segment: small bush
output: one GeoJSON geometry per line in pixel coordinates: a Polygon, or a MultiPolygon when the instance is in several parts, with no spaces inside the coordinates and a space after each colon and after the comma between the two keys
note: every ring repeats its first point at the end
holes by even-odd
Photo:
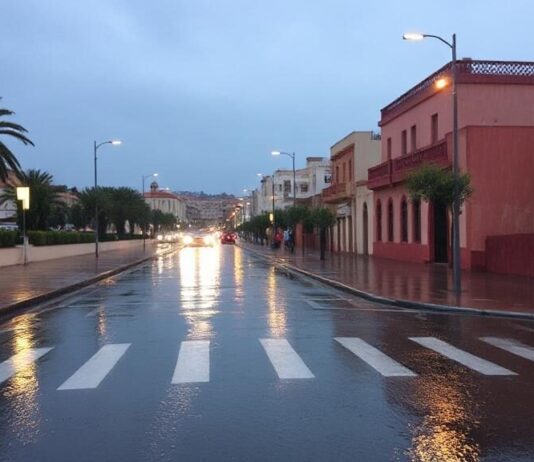
{"type": "Polygon", "coordinates": [[[17,231],[0,230],[0,248],[10,247],[14,247],[17,243],[17,235],[18,235],[17,231]]]}
{"type": "Polygon", "coordinates": [[[35,246],[56,245],[90,243],[94,241],[94,234],[86,232],[75,232],[53,231],[28,231],[29,243],[35,246]]]}

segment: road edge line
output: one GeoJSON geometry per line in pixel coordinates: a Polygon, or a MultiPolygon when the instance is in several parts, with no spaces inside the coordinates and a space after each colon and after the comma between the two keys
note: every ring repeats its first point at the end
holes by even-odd
{"type": "Polygon", "coordinates": [[[238,246],[242,249],[269,261],[276,267],[291,273],[295,276],[303,275],[333,287],[371,301],[382,303],[403,308],[413,308],[430,311],[445,312],[476,315],[477,316],[505,317],[517,319],[523,319],[534,320],[534,313],[526,313],[514,311],[484,309],[449,305],[436,304],[423,302],[389,298],[374,294],[319,275],[303,269],[289,263],[281,263],[276,261],[274,257],[262,253],[241,245],[238,246]]]}

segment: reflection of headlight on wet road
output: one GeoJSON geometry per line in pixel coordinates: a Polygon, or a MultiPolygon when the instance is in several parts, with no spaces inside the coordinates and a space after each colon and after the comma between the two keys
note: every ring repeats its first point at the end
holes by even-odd
{"type": "Polygon", "coordinates": [[[183,241],[184,244],[187,245],[191,244],[193,242],[193,238],[190,236],[184,236],[183,241]]]}

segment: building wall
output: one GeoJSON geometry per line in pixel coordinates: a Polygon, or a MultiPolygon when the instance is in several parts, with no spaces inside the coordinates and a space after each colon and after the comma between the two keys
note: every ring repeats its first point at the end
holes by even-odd
{"type": "MultiPolygon", "coordinates": [[[[472,84],[459,84],[458,89],[458,112],[460,129],[469,126],[534,126],[534,87],[530,85],[472,84]]],[[[403,130],[407,130],[408,140],[408,153],[411,149],[410,128],[415,124],[417,128],[416,133],[416,144],[418,148],[424,147],[431,144],[431,115],[438,113],[438,139],[442,141],[452,130],[452,98],[449,86],[420,103],[382,126],[382,142],[381,157],[382,161],[387,161],[387,139],[392,138],[392,158],[401,156],[401,134],[403,130]]]]}
{"type": "Polygon", "coordinates": [[[367,170],[380,162],[381,142],[376,137],[372,131],[354,131],[331,147],[332,167],[332,185],[346,183],[346,196],[331,204],[331,208],[336,212],[341,220],[333,228],[334,248],[346,252],[366,253],[363,244],[363,203],[367,200],[368,210],[368,253],[373,253],[373,217],[372,192],[367,189],[367,170]],[[339,234],[337,228],[343,226],[343,232],[339,234]],[[339,214],[339,210],[345,212],[350,209],[350,213],[339,214]],[[343,165],[345,165],[345,174],[343,177],[343,165]],[[337,242],[340,237],[342,242],[337,242]]]}
{"type": "Polygon", "coordinates": [[[468,204],[469,238],[469,247],[472,257],[479,266],[484,263],[484,255],[487,237],[500,235],[534,233],[534,182],[532,178],[534,171],[534,127],[469,127],[467,133],[467,143],[468,151],[467,162],[474,193],[468,204]]]}
{"type": "Polygon", "coordinates": [[[438,113],[438,139],[443,140],[446,134],[452,131],[452,123],[451,96],[449,91],[442,91],[409,110],[386,124],[382,125],[381,161],[384,162],[388,159],[388,138],[391,138],[392,158],[401,156],[401,134],[403,130],[407,130],[408,140],[408,152],[412,151],[411,150],[410,128],[415,124],[417,128],[416,144],[418,148],[431,145],[431,115],[438,113]]]}
{"type": "Polygon", "coordinates": [[[356,188],[356,198],[354,216],[356,227],[356,252],[359,254],[373,254],[374,220],[374,212],[373,191],[369,190],[365,184],[356,188]],[[367,248],[365,248],[364,241],[365,225],[363,215],[364,217],[364,203],[367,207],[367,248]]]}
{"type": "Polygon", "coordinates": [[[391,188],[380,190],[374,192],[373,228],[373,252],[375,256],[398,259],[415,262],[426,262],[431,261],[432,243],[431,228],[429,224],[431,216],[431,209],[428,203],[421,201],[421,238],[420,242],[415,241],[414,216],[414,208],[402,184],[391,188]],[[405,243],[401,239],[401,202],[404,197],[408,202],[408,239],[405,243]],[[393,241],[389,241],[388,234],[388,204],[391,199],[393,206],[393,241]],[[382,239],[378,240],[378,225],[377,208],[380,200],[382,216],[381,221],[382,239]]]}

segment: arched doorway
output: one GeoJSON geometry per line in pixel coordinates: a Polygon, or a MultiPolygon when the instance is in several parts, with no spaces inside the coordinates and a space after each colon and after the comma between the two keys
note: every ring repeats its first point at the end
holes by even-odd
{"type": "Polygon", "coordinates": [[[363,227],[363,253],[364,255],[368,255],[368,212],[367,205],[364,201],[363,208],[363,221],[362,219],[363,227]]]}

